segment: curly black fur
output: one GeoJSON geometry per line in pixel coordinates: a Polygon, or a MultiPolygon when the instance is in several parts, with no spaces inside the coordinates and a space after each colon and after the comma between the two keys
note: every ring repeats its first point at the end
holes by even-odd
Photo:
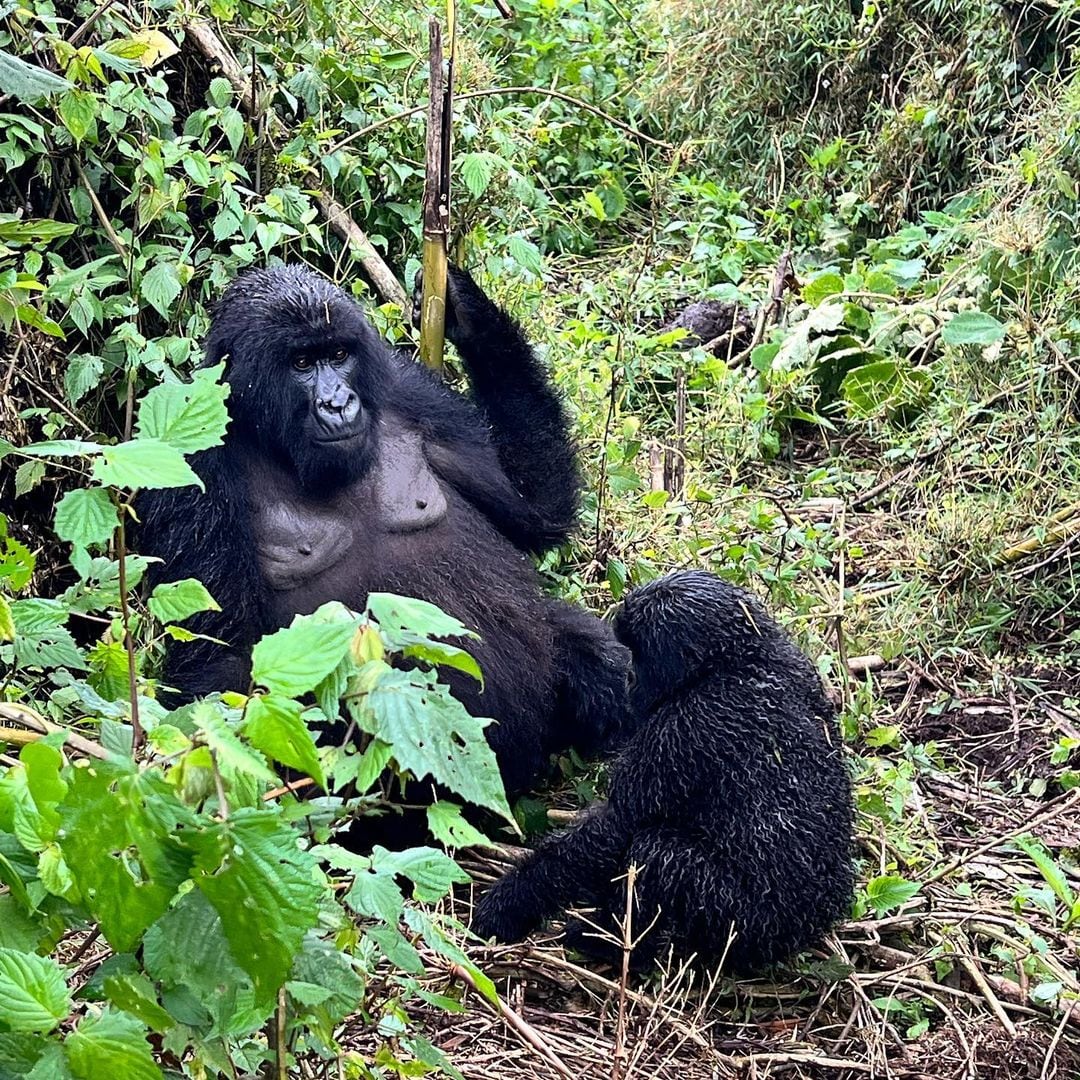
{"type": "MultiPolygon", "coordinates": [[[[711,961],[726,954],[728,967],[742,973],[783,959],[814,942],[849,910],[853,892],[851,791],[832,709],[813,666],[754,597],[706,572],[684,570],[631,592],[616,618],[616,636],[632,650],[636,684],[631,696],[640,727],[613,766],[609,801],[592,809],[577,826],[548,840],[483,896],[472,927],[481,936],[515,941],[572,904],[595,907],[588,920],[611,932],[625,915],[627,868],[636,865],[634,936],[653,926],[633,955],[636,966],[652,963],[670,948],[711,961]]],[[[581,950],[601,955],[612,952],[581,920],[571,920],[567,936],[581,950]]]]}
{"type": "Polygon", "coordinates": [[[470,644],[485,675],[485,687],[453,672],[448,679],[472,713],[497,719],[487,730],[509,791],[530,786],[555,748],[603,745],[625,720],[626,651],[601,621],[544,596],[529,554],[564,542],[575,518],[580,485],[575,454],[561,403],[515,320],[493,304],[465,272],[450,268],[447,331],[470,375],[471,395],[458,394],[421,366],[387,346],[348,294],[302,266],[279,266],[247,273],[231,284],[216,309],[205,350],[208,364],[225,360],[232,420],[224,445],[201,453],[191,463],[206,487],[145,492],[139,501],[141,552],[164,559],[153,580],[198,577],[222,607],[193,620],[192,629],[228,643],[222,647],[204,639],[171,647],[163,679],[186,698],[249,685],[250,647],[260,636],[334,598],[360,611],[370,590],[398,592],[435,602],[481,634],[480,644],[470,644]],[[446,514],[429,528],[391,528],[375,469],[393,467],[379,451],[405,435],[420,447],[428,494],[436,484],[446,514]],[[259,546],[258,523],[271,508],[279,535],[298,514],[317,542],[346,550],[294,586],[271,585],[270,571],[281,571],[259,546]],[[334,390],[356,415],[357,434],[329,442],[319,424],[330,399],[312,381],[333,367],[334,390]]]}

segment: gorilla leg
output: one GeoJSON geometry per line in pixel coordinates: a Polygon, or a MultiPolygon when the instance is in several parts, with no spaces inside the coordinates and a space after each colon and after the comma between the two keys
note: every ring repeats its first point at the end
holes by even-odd
{"type": "MultiPolygon", "coordinates": [[[[643,970],[662,960],[673,941],[684,945],[707,960],[723,955],[733,928],[750,905],[750,898],[731,874],[713,860],[703,843],[669,827],[644,830],[633,837],[623,870],[633,864],[637,869],[633,887],[633,905],[631,911],[632,969],[643,970]]],[[[567,921],[566,944],[580,952],[613,964],[621,962],[623,933],[627,904],[627,880],[624,875],[610,885],[587,920],[578,916],[567,921]]],[[[738,936],[734,937],[728,954],[732,961],[738,959],[738,936]]]]}

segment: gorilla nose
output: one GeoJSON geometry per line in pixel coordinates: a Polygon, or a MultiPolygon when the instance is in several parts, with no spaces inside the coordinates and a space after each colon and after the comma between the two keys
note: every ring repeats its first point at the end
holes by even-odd
{"type": "Polygon", "coordinates": [[[344,391],[328,397],[316,399],[316,417],[324,427],[333,428],[339,428],[350,425],[359,417],[361,410],[360,401],[356,394],[351,391],[344,391]]]}

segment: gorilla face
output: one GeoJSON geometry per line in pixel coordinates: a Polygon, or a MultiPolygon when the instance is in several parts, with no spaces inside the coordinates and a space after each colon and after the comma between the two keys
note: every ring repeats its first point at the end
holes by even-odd
{"type": "Polygon", "coordinates": [[[295,472],[302,488],[324,492],[360,478],[372,467],[377,454],[378,417],[394,369],[387,348],[353,299],[323,278],[300,267],[284,266],[246,273],[229,287],[217,308],[207,350],[207,362],[227,361],[226,378],[233,390],[230,407],[235,423],[257,444],[295,472]]]}

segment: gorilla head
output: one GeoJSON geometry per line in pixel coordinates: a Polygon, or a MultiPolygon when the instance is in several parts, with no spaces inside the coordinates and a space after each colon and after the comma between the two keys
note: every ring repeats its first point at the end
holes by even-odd
{"type": "Polygon", "coordinates": [[[301,266],[281,266],[247,272],[229,286],[216,308],[206,350],[208,364],[226,360],[226,379],[232,388],[233,412],[237,425],[254,445],[294,470],[302,488],[324,492],[360,477],[371,467],[376,455],[379,414],[390,378],[390,361],[386,346],[347,293],[301,266]]]}
{"type": "Polygon", "coordinates": [[[630,591],[614,619],[616,638],[631,650],[636,681],[632,694],[639,715],[648,713],[661,698],[688,686],[713,671],[741,667],[774,652],[779,630],[756,597],[703,570],[687,570],[673,573],[630,591]]]}

